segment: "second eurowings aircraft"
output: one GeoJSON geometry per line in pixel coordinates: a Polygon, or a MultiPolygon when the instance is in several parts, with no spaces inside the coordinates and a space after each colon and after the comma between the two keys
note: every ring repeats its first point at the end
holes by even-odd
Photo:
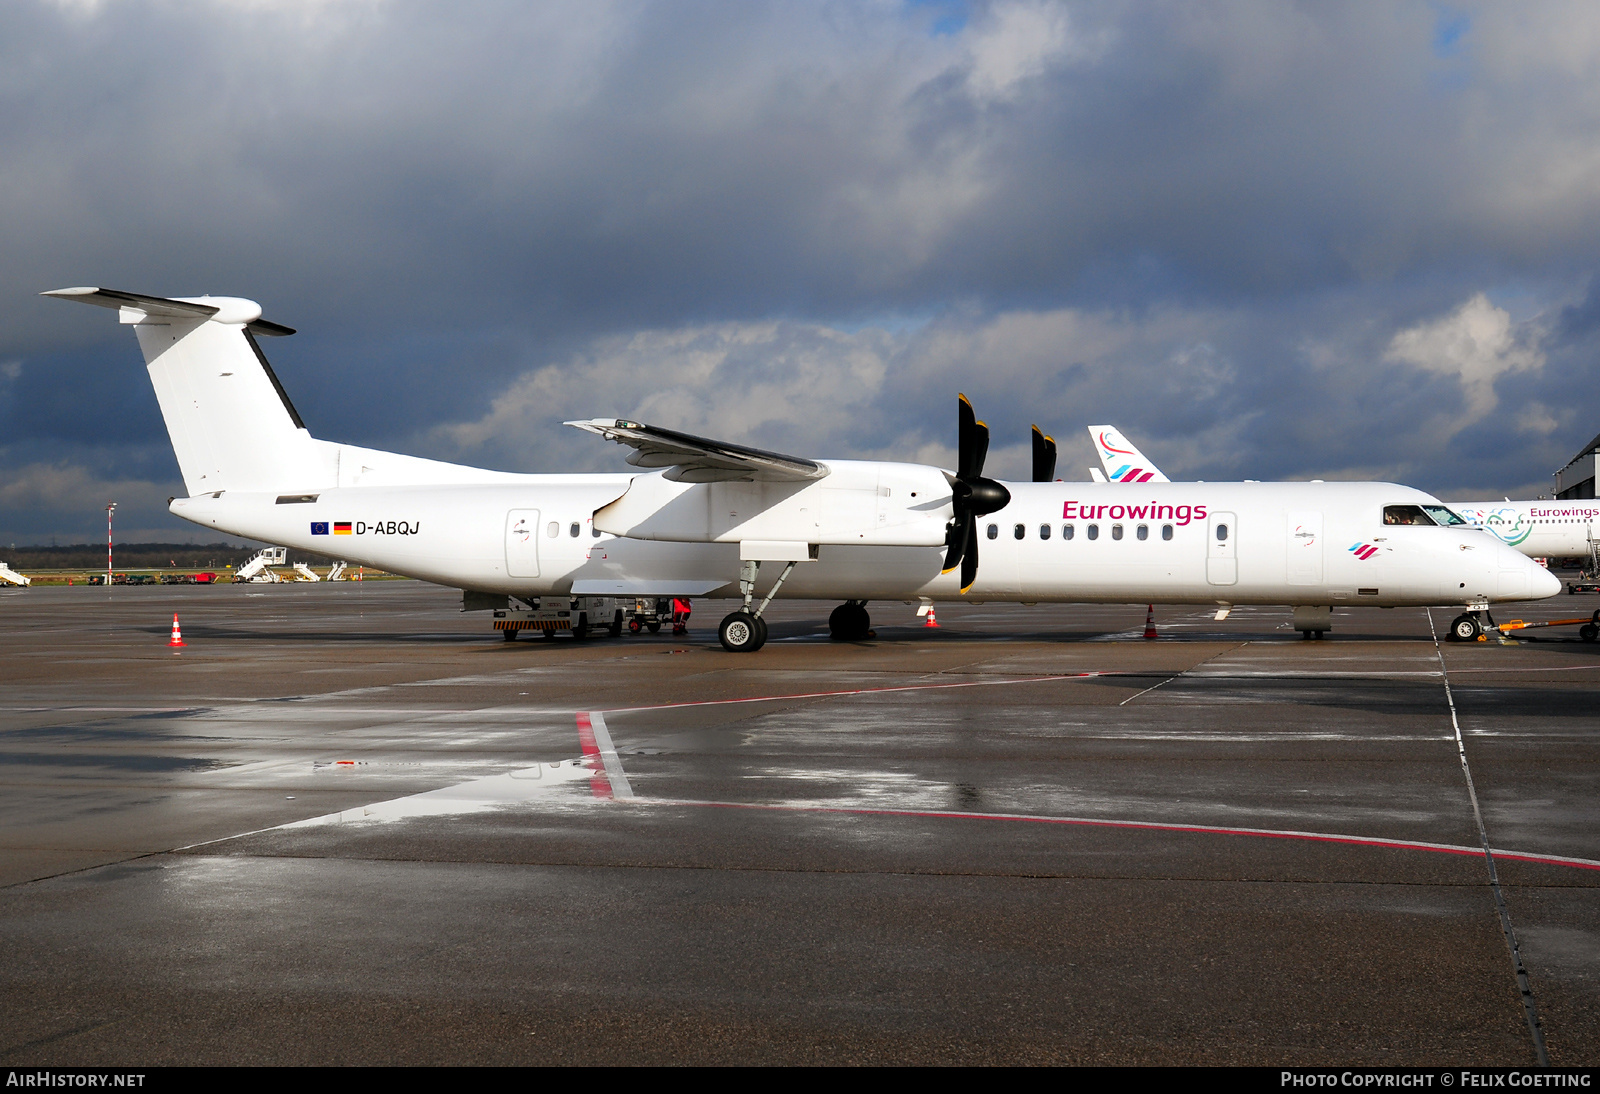
{"type": "Polygon", "coordinates": [[[744,605],[721,622],[720,641],[731,651],[757,650],[765,640],[764,608],[773,596],[845,601],[830,622],[839,638],[865,635],[869,599],[1289,605],[1321,612],[1334,605],[1448,605],[1480,610],[1492,602],[1554,595],[1560,583],[1519,554],[1468,529],[1426,522],[1400,527],[1385,523],[1385,513],[1448,511],[1422,491],[1385,483],[1189,483],[1090,484],[1053,482],[1054,444],[1042,474],[1037,440],[1035,483],[1005,483],[983,476],[989,430],[959,400],[959,465],[954,471],[919,464],[792,457],[610,417],[567,423],[632,449],[626,474],[551,475],[496,472],[312,438],[260,350],[257,337],[294,333],[262,319],[259,305],[241,298],[148,296],[81,287],[45,294],[114,309],[138,337],[189,496],[170,500],[169,511],[206,528],[349,560],[476,593],[520,598],[649,595],[740,596],[744,605]]]}
{"type": "MultiPolygon", "coordinates": [[[[1471,527],[1483,529],[1530,558],[1593,557],[1595,545],[1600,544],[1600,504],[1592,499],[1571,501],[1504,501],[1472,501],[1448,503],[1448,507],[1471,527]]],[[[1111,482],[1139,482],[1148,481],[1165,482],[1170,481],[1112,426],[1090,426],[1089,430],[1101,457],[1105,475],[1111,482]]]]}

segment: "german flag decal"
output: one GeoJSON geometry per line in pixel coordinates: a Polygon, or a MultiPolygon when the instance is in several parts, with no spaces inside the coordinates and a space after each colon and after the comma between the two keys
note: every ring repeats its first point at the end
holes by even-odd
{"type": "Polygon", "coordinates": [[[352,535],[352,526],[351,522],[334,522],[334,535],[352,535]]]}

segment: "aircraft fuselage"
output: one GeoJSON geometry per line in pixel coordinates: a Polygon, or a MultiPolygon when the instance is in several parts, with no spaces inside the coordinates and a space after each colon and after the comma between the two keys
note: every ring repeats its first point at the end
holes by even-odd
{"type": "MultiPolygon", "coordinates": [[[[1469,528],[1384,525],[1383,506],[1437,501],[1409,487],[1377,483],[1175,483],[1139,485],[1054,482],[1006,484],[1012,501],[980,522],[981,567],[975,585],[962,597],[956,573],[941,574],[942,546],[824,543],[814,561],[801,562],[781,590],[782,598],[985,600],[1036,602],[1142,602],[1227,604],[1458,605],[1551,595],[1554,579],[1520,553],[1469,528]]],[[[337,488],[288,497],[229,491],[172,501],[171,512],[208,528],[324,554],[454,587],[526,597],[595,590],[593,583],[611,581],[623,587],[699,580],[709,595],[735,595],[740,532],[726,521],[677,526],[678,540],[621,538],[595,530],[595,515],[650,475],[528,476],[518,481],[437,486],[337,488]]],[[[668,506],[713,514],[727,489],[751,484],[670,484],[668,506]]],[[[900,504],[942,524],[949,513],[907,500],[900,504]]],[[[759,584],[769,586],[782,566],[769,563],[759,584]]]]}

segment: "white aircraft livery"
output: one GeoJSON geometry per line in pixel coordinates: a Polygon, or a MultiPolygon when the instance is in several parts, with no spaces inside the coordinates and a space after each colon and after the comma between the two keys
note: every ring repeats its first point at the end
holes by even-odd
{"type": "Polygon", "coordinates": [[[1489,532],[1508,545],[1531,557],[1544,558],[1565,558],[1594,555],[1597,526],[1600,522],[1600,505],[1593,499],[1568,501],[1475,501],[1450,503],[1450,507],[1474,526],[1489,532]]]}
{"type": "MultiPolygon", "coordinates": [[[[1600,523],[1600,504],[1592,499],[1568,501],[1505,501],[1476,501],[1447,503],[1469,525],[1486,531],[1525,555],[1536,558],[1596,557],[1596,547],[1600,545],[1596,525],[1600,523]]],[[[1100,454],[1107,478],[1114,482],[1144,481],[1134,475],[1151,475],[1150,481],[1170,481],[1112,426],[1090,426],[1089,430],[1100,454]]]]}
{"type": "MultiPolygon", "coordinates": [[[[169,511],[203,527],[356,562],[464,590],[466,600],[705,595],[742,596],[743,607],[722,620],[718,638],[732,652],[754,651],[766,641],[764,611],[774,596],[844,601],[829,618],[835,638],[865,637],[868,600],[937,600],[1290,605],[1308,636],[1326,631],[1332,606],[1451,605],[1469,609],[1451,627],[1457,637],[1476,636],[1479,615],[1493,602],[1548,597],[1561,590],[1558,580],[1511,548],[1466,527],[1437,500],[1415,489],[1384,483],[1004,483],[982,475],[990,436],[963,395],[958,401],[959,455],[955,472],[919,464],[807,459],[702,438],[615,417],[567,423],[630,448],[628,473],[548,475],[491,471],[314,439],[260,351],[257,338],[294,333],[264,319],[254,301],[223,297],[155,297],[97,288],[71,288],[43,294],[115,309],[139,340],[189,496],[170,500],[169,511]]],[[[1036,478],[1053,474],[1054,444],[1041,436],[1049,458],[1034,465],[1036,478]]]]}

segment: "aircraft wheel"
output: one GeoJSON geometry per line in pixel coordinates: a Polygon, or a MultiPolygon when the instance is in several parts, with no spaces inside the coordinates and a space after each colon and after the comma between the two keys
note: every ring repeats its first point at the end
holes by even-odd
{"type": "Polygon", "coordinates": [[[1462,614],[1451,623],[1450,636],[1455,641],[1475,641],[1481,633],[1482,628],[1477,618],[1469,614],[1462,614]]]}
{"type": "Polygon", "coordinates": [[[1589,623],[1581,627],[1579,631],[1580,638],[1585,642],[1594,642],[1600,638],[1600,627],[1593,623],[1589,623]]]}
{"type": "Polygon", "coordinates": [[[571,633],[574,640],[579,641],[584,641],[588,636],[588,620],[587,613],[580,613],[571,628],[571,633]]]}
{"type": "Polygon", "coordinates": [[[616,638],[620,637],[622,633],[624,623],[622,610],[617,608],[613,621],[608,629],[609,637],[616,638]]]}
{"type": "Polygon", "coordinates": [[[651,634],[655,634],[659,632],[662,624],[658,621],[654,621],[646,624],[647,628],[651,634]]]}
{"type": "Polygon", "coordinates": [[[764,645],[768,638],[768,625],[763,615],[755,618],[759,631],[759,641],[760,645],[764,645]]]}
{"type": "Polygon", "coordinates": [[[861,603],[851,601],[839,606],[830,614],[829,621],[830,639],[842,641],[860,641],[870,636],[870,616],[861,603]]]}
{"type": "Polygon", "coordinates": [[[719,627],[719,639],[723,647],[730,652],[754,652],[761,647],[765,639],[765,628],[761,625],[761,621],[748,613],[740,611],[731,614],[724,618],[719,627]]]}

